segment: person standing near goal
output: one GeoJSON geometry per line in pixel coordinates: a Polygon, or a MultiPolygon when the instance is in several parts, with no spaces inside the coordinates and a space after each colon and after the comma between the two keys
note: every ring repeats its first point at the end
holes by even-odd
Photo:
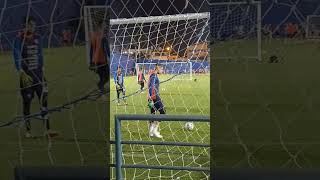
{"type": "Polygon", "coordinates": [[[108,41],[105,34],[105,27],[106,25],[104,21],[98,21],[96,31],[91,33],[90,37],[91,41],[90,56],[90,65],[89,69],[95,72],[99,77],[99,81],[97,84],[99,91],[100,89],[101,96],[104,101],[107,99],[106,95],[106,91],[104,86],[109,82],[109,65],[108,61],[110,60],[110,53],[108,41]]]}
{"type": "Polygon", "coordinates": [[[57,132],[50,130],[48,111],[48,89],[46,81],[44,75],[44,66],[42,49],[41,38],[36,32],[36,20],[32,17],[25,17],[24,22],[25,28],[23,32],[20,32],[14,41],[14,45],[13,54],[15,67],[19,74],[20,84],[20,91],[22,98],[23,109],[23,113],[26,129],[25,138],[32,138],[31,129],[31,125],[30,120],[26,117],[30,115],[31,103],[35,92],[39,100],[41,113],[41,120],[43,118],[46,129],[45,135],[48,137],[53,137],[58,135],[57,132]]]}
{"type": "MultiPolygon", "coordinates": [[[[156,113],[158,110],[160,114],[166,114],[162,100],[161,100],[159,91],[160,81],[158,77],[158,74],[161,74],[163,70],[163,68],[160,64],[156,64],[154,71],[152,72],[151,73],[149,77],[148,88],[148,105],[151,111],[151,114],[156,114],[156,113]]],[[[149,134],[150,136],[154,136],[158,138],[162,138],[163,137],[160,133],[159,128],[160,122],[158,121],[149,121],[149,134]]]]}
{"type": "Polygon", "coordinates": [[[146,81],[144,74],[144,68],[142,67],[140,71],[138,73],[138,83],[140,86],[140,90],[142,94],[143,92],[144,84],[146,81]]]}
{"type": "Polygon", "coordinates": [[[125,94],[124,77],[122,70],[120,66],[118,66],[117,71],[114,75],[114,80],[116,88],[117,96],[118,105],[120,105],[120,94],[121,92],[123,96],[122,98],[126,106],[127,104],[125,94]]]}

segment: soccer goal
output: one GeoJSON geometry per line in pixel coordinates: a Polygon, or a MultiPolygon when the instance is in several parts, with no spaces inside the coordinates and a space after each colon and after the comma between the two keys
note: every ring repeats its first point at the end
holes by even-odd
{"type": "MultiPolygon", "coordinates": [[[[174,80],[192,80],[192,73],[193,75],[192,68],[192,62],[166,62],[162,63],[158,63],[161,64],[163,68],[163,73],[166,75],[174,75],[177,76],[172,79],[174,80]]],[[[157,63],[136,63],[136,72],[144,71],[144,74],[147,74],[153,70],[154,70],[155,66],[157,63]]]]}
{"type": "Polygon", "coordinates": [[[307,17],[306,35],[306,38],[311,39],[320,39],[320,15],[311,15],[307,17]]]}
{"type": "Polygon", "coordinates": [[[188,61],[199,62],[205,62],[209,61],[209,49],[207,41],[210,33],[208,24],[209,20],[209,13],[191,13],[187,14],[167,15],[161,16],[139,17],[124,19],[111,19],[110,24],[111,24],[110,39],[112,55],[111,64],[111,71],[114,72],[117,66],[121,66],[126,72],[126,74],[130,74],[134,73],[135,63],[152,63],[157,62],[165,65],[170,73],[174,72],[178,74],[183,73],[192,73],[188,61]]]}
{"type": "MultiPolygon", "coordinates": [[[[154,69],[155,64],[162,64],[164,74],[159,74],[160,85],[159,89],[166,111],[166,115],[184,115],[191,116],[196,115],[209,116],[210,98],[210,76],[194,73],[202,71],[210,66],[209,47],[209,12],[194,12],[192,13],[154,16],[139,17],[135,16],[110,20],[111,70],[113,75],[119,65],[126,75],[124,79],[127,94],[126,105],[111,103],[111,119],[120,114],[135,115],[151,115],[147,102],[147,91],[141,91],[137,81],[136,73],[143,69],[148,82],[148,72],[154,69]],[[190,82],[189,79],[197,79],[190,82]]],[[[121,157],[123,164],[131,164],[122,168],[123,179],[209,179],[209,173],[205,171],[189,171],[185,168],[195,167],[200,168],[208,168],[210,163],[210,147],[181,147],[178,143],[196,143],[209,144],[210,125],[207,121],[200,123],[192,120],[195,127],[191,130],[185,128],[186,121],[162,121],[160,126],[164,139],[162,140],[149,136],[148,122],[139,118],[133,121],[123,121],[121,127],[121,141],[128,142],[146,141],[148,144],[121,144],[121,157]],[[171,144],[154,145],[157,141],[165,141],[171,144]],[[182,169],[175,168],[174,170],[168,169],[168,166],[183,167],[182,169]],[[147,167],[157,167],[157,169],[148,169],[147,167]]],[[[112,82],[110,86],[111,92],[110,97],[114,100],[117,96],[112,82]]],[[[113,145],[111,151],[112,163],[115,164],[115,155],[117,151],[113,145]]],[[[114,128],[110,137],[114,139],[119,138],[114,128]]],[[[115,168],[112,168],[112,178],[115,178],[115,168]]],[[[147,83],[143,90],[149,90],[147,83]]]]}
{"type": "Polygon", "coordinates": [[[229,1],[231,2],[214,2],[210,3],[211,15],[211,36],[213,37],[214,47],[214,55],[213,59],[226,59],[230,60],[235,59],[248,59],[261,60],[261,2],[255,1],[239,1],[235,2],[229,1]]]}

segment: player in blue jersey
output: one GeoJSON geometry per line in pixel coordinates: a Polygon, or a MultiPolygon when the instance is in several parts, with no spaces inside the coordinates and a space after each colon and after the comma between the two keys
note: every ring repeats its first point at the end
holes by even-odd
{"type": "Polygon", "coordinates": [[[117,71],[114,75],[114,83],[115,81],[117,95],[118,105],[120,105],[120,94],[121,92],[123,96],[122,98],[126,106],[127,104],[125,94],[124,77],[124,75],[120,66],[118,66],[117,71]]]}
{"type": "Polygon", "coordinates": [[[32,137],[31,132],[31,125],[30,120],[26,117],[30,115],[31,103],[35,93],[39,100],[41,113],[41,117],[44,121],[46,129],[46,136],[51,137],[58,135],[56,132],[50,130],[49,117],[47,112],[48,104],[48,91],[47,84],[45,79],[43,70],[44,66],[43,54],[42,50],[41,37],[35,32],[36,24],[34,17],[29,17],[24,19],[24,23],[25,27],[24,31],[19,33],[15,39],[14,42],[13,56],[16,69],[19,74],[20,78],[20,92],[22,96],[23,110],[23,114],[25,118],[25,122],[26,130],[25,137],[29,138],[32,137]]]}
{"type": "MultiPolygon", "coordinates": [[[[159,77],[158,79],[158,74],[161,74],[163,70],[163,68],[160,64],[156,64],[154,71],[152,72],[151,73],[149,77],[148,88],[148,105],[151,111],[151,114],[156,114],[157,110],[160,114],[166,114],[164,107],[164,106],[161,99],[159,90],[160,82],[159,77]]],[[[149,134],[150,136],[154,136],[160,138],[164,137],[160,134],[159,126],[160,122],[158,121],[150,121],[149,124],[149,134]]]]}

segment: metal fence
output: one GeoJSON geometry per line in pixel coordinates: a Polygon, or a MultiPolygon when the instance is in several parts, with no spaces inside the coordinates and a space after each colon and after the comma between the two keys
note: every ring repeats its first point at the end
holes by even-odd
{"type": "Polygon", "coordinates": [[[115,115],[115,141],[111,143],[115,143],[115,157],[116,179],[118,180],[122,179],[122,168],[135,168],[154,169],[177,170],[197,171],[201,171],[210,172],[210,168],[204,167],[195,167],[173,166],[152,165],[136,164],[123,164],[122,159],[122,144],[128,144],[151,145],[155,145],[178,146],[183,146],[202,147],[209,148],[210,144],[189,143],[187,142],[167,142],[163,141],[161,142],[139,141],[122,141],[121,136],[121,121],[134,121],[138,120],[143,121],[151,121],[149,120],[158,121],[182,121],[189,122],[187,121],[200,122],[210,122],[210,116],[197,116],[175,115],[115,115]]]}

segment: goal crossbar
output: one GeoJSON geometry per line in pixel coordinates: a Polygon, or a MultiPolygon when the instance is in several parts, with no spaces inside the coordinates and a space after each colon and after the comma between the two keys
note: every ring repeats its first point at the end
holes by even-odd
{"type": "Polygon", "coordinates": [[[148,23],[157,22],[167,22],[183,20],[198,19],[209,19],[210,17],[210,13],[208,12],[204,12],[206,13],[195,13],[181,14],[173,15],[155,16],[143,17],[129,18],[111,19],[110,22],[111,25],[128,24],[148,23]]]}
{"type": "MultiPolygon", "coordinates": [[[[184,74],[190,75],[188,76],[190,77],[184,80],[192,80],[192,62],[188,61],[186,62],[170,62],[156,63],[152,62],[140,63],[136,63],[136,66],[135,67],[137,72],[139,70],[139,66],[141,65],[145,66],[143,65],[154,65],[158,64],[165,65],[177,65],[178,67],[178,64],[185,64],[189,66],[188,69],[189,71],[184,74]]],[[[181,79],[176,79],[179,80],[181,79]]]]}

